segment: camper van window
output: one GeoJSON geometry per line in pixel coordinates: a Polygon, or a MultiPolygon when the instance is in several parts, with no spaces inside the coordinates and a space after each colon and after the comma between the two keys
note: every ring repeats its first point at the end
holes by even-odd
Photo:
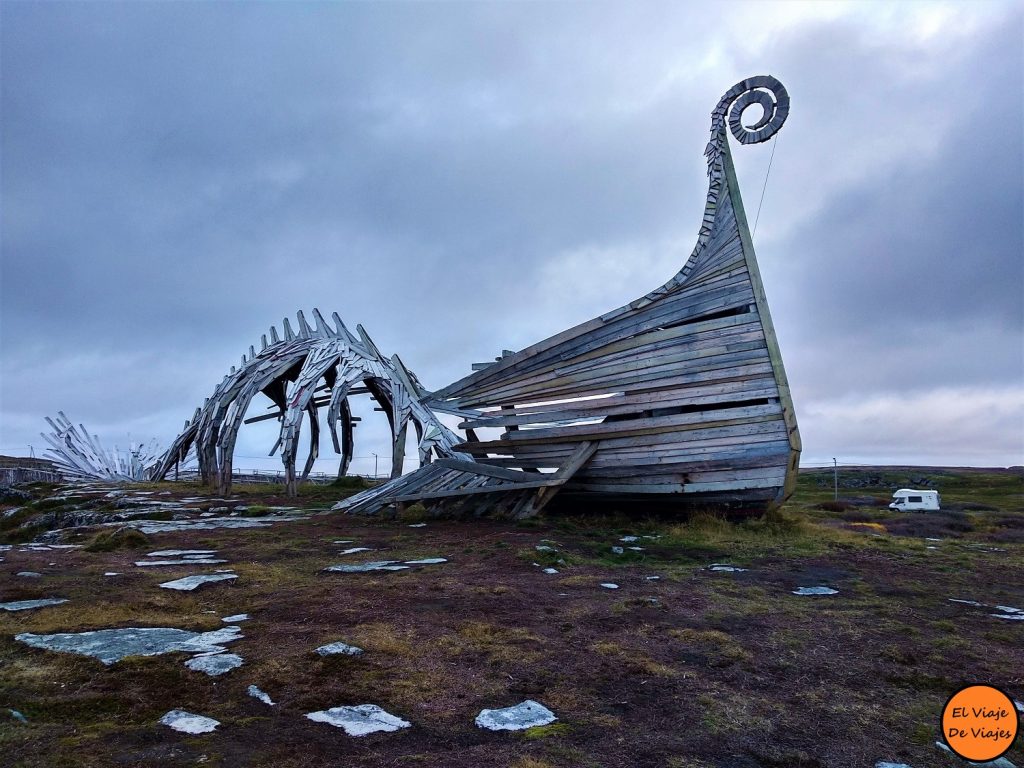
{"type": "Polygon", "coordinates": [[[914,503],[918,503],[922,502],[922,497],[920,496],[909,496],[908,498],[909,502],[914,503]]]}

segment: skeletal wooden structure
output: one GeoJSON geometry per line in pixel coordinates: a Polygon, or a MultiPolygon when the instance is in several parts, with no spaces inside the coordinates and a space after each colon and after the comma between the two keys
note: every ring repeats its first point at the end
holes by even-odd
{"type": "Polygon", "coordinates": [[[194,450],[202,478],[225,494],[230,491],[234,446],[242,423],[279,418],[280,434],[271,454],[280,448],[290,495],[309,473],[318,455],[321,407],[327,409],[327,422],[343,476],[352,458],[354,420],[347,398],[368,393],[389,418],[392,437],[391,480],[340,502],[336,508],[365,513],[418,501],[438,510],[497,511],[518,516],[534,515],[554,498],[610,501],[621,507],[655,500],[757,509],[785,500],[794,488],[801,442],[790,393],[758,268],[730,154],[728,132],[744,145],[765,141],[779,130],[789,111],[789,94],[776,79],[764,75],[741,81],[724,95],[712,113],[711,139],[706,151],[710,187],[696,246],[676,276],[641,298],[517,352],[506,351],[493,363],[473,365],[474,373],[442,389],[429,393],[396,356],[385,358],[360,325],[353,336],[335,313],[333,327],[314,309],[315,328],[298,312],[298,333],[285,318],[283,337],[273,328],[219,384],[150,473],[160,479],[194,450]],[[420,468],[402,475],[409,422],[416,430],[420,468]],[[295,469],[301,424],[309,420],[309,453],[301,475],[295,469]],[[272,413],[245,419],[247,409],[258,392],[272,400],[272,413]],[[764,115],[750,128],[740,122],[745,108],[760,104],[764,115]],[[465,440],[439,422],[438,412],[459,417],[465,440]],[[499,439],[479,439],[478,430],[501,428],[499,439]]]}
{"type": "Polygon", "coordinates": [[[121,482],[143,481],[149,479],[149,470],[161,455],[154,440],[147,445],[131,443],[125,455],[115,446],[113,451],[105,449],[98,438],[90,434],[81,423],[76,427],[63,412],[58,412],[57,419],[45,418],[53,431],[40,434],[50,446],[46,451],[48,458],[53,461],[61,475],[70,480],[99,480],[121,482]]]}
{"type": "Polygon", "coordinates": [[[335,312],[333,326],[314,308],[314,326],[310,326],[301,310],[297,313],[298,331],[294,331],[288,318],[283,319],[283,335],[271,326],[269,336],[263,335],[259,353],[250,345],[248,355],[243,355],[240,368],[233,368],[196,412],[154,470],[155,478],[165,478],[178,461],[194,448],[201,478],[224,494],[230,492],[234,449],[241,425],[274,417],[280,420],[280,435],[270,454],[280,449],[288,495],[295,495],[298,483],[306,478],[319,454],[320,408],[327,408],[327,421],[335,451],[341,454],[339,476],[346,474],[353,455],[353,428],[357,419],[352,414],[348,397],[368,393],[386,413],[391,427],[393,442],[391,477],[402,475],[409,424],[415,426],[420,464],[428,463],[434,456],[453,457],[462,455],[454,448],[461,440],[423,404],[428,395],[414,374],[395,356],[386,359],[360,325],[354,336],[335,312]],[[304,417],[309,421],[309,451],[301,476],[295,471],[300,433],[304,417]],[[273,402],[273,413],[244,419],[253,398],[261,392],[273,402]]]}
{"type": "Polygon", "coordinates": [[[727,140],[727,128],[742,145],[765,141],[778,131],[789,112],[789,95],[776,78],[761,76],[741,81],[724,95],[712,113],[711,139],[706,149],[710,189],[696,246],[684,266],[665,284],[633,302],[514,353],[508,353],[421,401],[433,411],[459,415],[469,440],[456,447],[474,460],[444,459],[339,503],[338,508],[364,512],[419,501],[436,508],[460,507],[477,513],[494,509],[520,516],[535,514],[555,496],[611,500],[621,507],[637,500],[669,499],[706,505],[760,508],[785,500],[794,488],[801,444],[790,392],[758,269],[727,140]],[[764,109],[761,118],[750,128],[741,123],[743,111],[755,103],[764,109]],[[499,440],[477,440],[476,429],[504,428],[499,440]]]}

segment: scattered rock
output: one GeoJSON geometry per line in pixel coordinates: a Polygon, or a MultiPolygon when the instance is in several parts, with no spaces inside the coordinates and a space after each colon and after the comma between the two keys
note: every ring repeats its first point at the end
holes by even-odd
{"type": "Polygon", "coordinates": [[[201,514],[200,519],[187,519],[162,521],[148,520],[139,520],[131,521],[124,524],[134,527],[148,535],[159,533],[199,530],[210,530],[223,528],[232,529],[269,527],[276,522],[280,522],[284,519],[303,519],[305,515],[286,518],[277,517],[269,518],[263,518],[203,517],[201,514]]]}
{"type": "Polygon", "coordinates": [[[138,561],[133,564],[139,567],[162,566],[191,565],[195,565],[222,564],[228,562],[227,560],[201,558],[203,559],[183,559],[138,561]]]}
{"type": "Polygon", "coordinates": [[[246,613],[241,614],[237,614],[229,616],[222,618],[222,622],[230,624],[236,623],[249,620],[250,616],[246,613]]]}
{"type": "Polygon", "coordinates": [[[233,573],[225,573],[221,574],[207,574],[190,576],[159,584],[161,588],[183,591],[192,591],[205,584],[222,581],[237,579],[237,575],[233,573]]]}
{"type": "Polygon", "coordinates": [[[339,553],[341,555],[347,555],[362,552],[374,551],[373,549],[364,547],[355,547],[344,550],[339,553]]]}
{"type": "Polygon", "coordinates": [[[195,653],[222,652],[226,650],[222,645],[242,638],[240,627],[228,627],[210,632],[201,633],[172,628],[130,628],[98,630],[78,633],[64,633],[45,635],[25,633],[14,636],[16,640],[33,647],[94,657],[108,665],[128,656],[150,656],[179,651],[195,653]]]}
{"type": "Polygon", "coordinates": [[[102,575],[109,577],[121,575],[119,572],[106,572],[102,575]]]}
{"type": "Polygon", "coordinates": [[[358,656],[364,653],[364,649],[342,642],[335,642],[316,648],[315,652],[321,656],[341,655],[358,656]]]}
{"type": "Polygon", "coordinates": [[[390,560],[386,561],[373,561],[365,563],[349,565],[337,565],[329,566],[324,570],[332,572],[353,573],[376,571],[395,571],[407,569],[413,566],[439,564],[449,562],[446,558],[439,557],[405,561],[390,560]]]}
{"type": "Polygon", "coordinates": [[[631,535],[627,536],[620,537],[620,541],[624,543],[630,543],[638,541],[639,537],[631,535]]]}
{"type": "Polygon", "coordinates": [[[718,572],[747,572],[748,569],[726,564],[716,563],[709,566],[707,570],[718,572]]]}
{"type": "Polygon", "coordinates": [[[275,706],[275,704],[272,700],[269,695],[254,685],[249,685],[247,691],[248,695],[261,701],[269,706],[275,706]]]}
{"type": "Polygon", "coordinates": [[[539,552],[557,552],[557,549],[548,545],[542,545],[536,545],[535,550],[539,552]]]}
{"type": "Polygon", "coordinates": [[[0,608],[10,612],[34,609],[44,607],[62,604],[69,601],[66,599],[49,598],[45,599],[26,600],[0,603],[0,608]]]}
{"type": "Polygon", "coordinates": [[[23,571],[16,573],[16,576],[30,578],[41,578],[42,574],[37,572],[29,571],[23,571]]]}
{"type": "Polygon", "coordinates": [[[23,724],[28,724],[27,718],[20,712],[14,709],[8,709],[7,711],[11,717],[23,724]]]}
{"type": "Polygon", "coordinates": [[[949,598],[948,600],[952,602],[980,608],[990,608],[996,611],[996,613],[989,613],[991,617],[1007,620],[1016,621],[1024,621],[1024,609],[1000,605],[991,606],[977,601],[961,599],[949,598]]]}
{"type": "Polygon", "coordinates": [[[428,526],[426,525],[428,524],[420,522],[422,523],[417,523],[408,525],[408,527],[416,528],[420,528],[428,526]]]}
{"type": "Polygon", "coordinates": [[[809,596],[830,595],[838,593],[838,590],[825,586],[814,586],[812,587],[799,587],[795,590],[792,591],[796,595],[809,596]]]}
{"type": "Polygon", "coordinates": [[[159,558],[203,555],[211,556],[217,554],[217,550],[179,550],[171,549],[169,550],[162,550],[148,553],[146,557],[159,557],[159,558]]]}
{"type": "MultiPolygon", "coordinates": [[[[980,768],[1017,768],[1014,764],[1003,756],[993,761],[983,762],[970,762],[966,764],[980,768]]],[[[941,741],[935,741],[936,747],[949,754],[955,754],[946,744],[941,741]]]]}
{"type": "Polygon", "coordinates": [[[306,715],[308,719],[319,722],[323,722],[343,729],[348,735],[357,737],[376,732],[391,732],[410,727],[410,723],[386,712],[378,706],[369,704],[336,707],[321,711],[313,712],[306,715]]]}
{"type": "Polygon", "coordinates": [[[551,575],[560,573],[557,569],[550,567],[543,569],[543,573],[551,575]]]}
{"type": "Polygon", "coordinates": [[[203,672],[210,676],[219,676],[243,665],[243,658],[236,654],[212,652],[195,656],[184,664],[190,669],[203,672]]]}
{"type": "Polygon", "coordinates": [[[607,589],[614,590],[619,589],[619,585],[612,583],[601,583],[600,586],[607,589]]]}
{"type": "Polygon", "coordinates": [[[646,581],[647,580],[651,581],[660,580],[661,577],[658,575],[653,575],[644,577],[646,581]]]}
{"type": "Polygon", "coordinates": [[[376,571],[394,571],[408,569],[410,566],[399,564],[401,561],[388,560],[390,561],[374,561],[366,563],[349,565],[335,565],[327,567],[325,571],[347,573],[358,573],[376,571]]]}
{"type": "Polygon", "coordinates": [[[635,546],[631,546],[626,548],[628,549],[628,550],[637,552],[644,551],[644,547],[635,546]]]}
{"type": "Polygon", "coordinates": [[[478,727],[494,731],[506,730],[510,731],[523,730],[549,724],[558,719],[553,712],[537,702],[532,700],[526,700],[519,704],[501,709],[483,709],[476,718],[475,722],[478,727]]]}
{"type": "Polygon", "coordinates": [[[1001,619],[1015,621],[1020,621],[1024,620],[1024,612],[1020,609],[1011,608],[1003,606],[996,606],[996,610],[1001,612],[999,613],[992,613],[990,616],[1001,619]]]}
{"type": "Polygon", "coordinates": [[[615,554],[620,555],[624,554],[624,550],[623,547],[619,546],[612,546],[611,549],[612,553],[615,554]]]}
{"type": "Polygon", "coordinates": [[[171,710],[160,719],[161,723],[179,732],[191,734],[199,734],[212,732],[220,725],[219,721],[204,716],[198,715],[181,710],[171,710]]]}
{"type": "Polygon", "coordinates": [[[896,763],[890,762],[880,761],[876,763],[875,768],[912,768],[908,764],[902,763],[896,763]]]}

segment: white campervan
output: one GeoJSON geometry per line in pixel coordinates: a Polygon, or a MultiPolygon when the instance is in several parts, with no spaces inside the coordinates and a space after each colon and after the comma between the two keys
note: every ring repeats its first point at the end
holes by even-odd
{"type": "Polygon", "coordinates": [[[940,497],[938,491],[931,490],[899,489],[893,493],[893,502],[889,505],[889,509],[897,511],[940,511],[940,497]]]}

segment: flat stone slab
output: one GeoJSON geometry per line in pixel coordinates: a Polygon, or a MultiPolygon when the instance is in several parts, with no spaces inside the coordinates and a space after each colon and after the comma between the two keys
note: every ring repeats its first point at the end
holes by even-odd
{"type": "Polygon", "coordinates": [[[237,574],[229,573],[222,574],[206,574],[190,576],[159,584],[161,588],[183,591],[192,591],[205,584],[222,581],[233,580],[238,578],[237,574]]]}
{"type": "Polygon", "coordinates": [[[996,611],[995,613],[990,613],[989,616],[1000,619],[1014,621],[1024,621],[1024,609],[1009,606],[999,605],[990,605],[973,600],[949,598],[950,602],[966,605],[973,607],[989,609],[996,611]]]}
{"type": "Polygon", "coordinates": [[[614,583],[601,583],[600,586],[606,589],[615,590],[619,589],[619,585],[614,583]]]}
{"type": "Polygon", "coordinates": [[[189,660],[184,664],[190,669],[202,672],[210,676],[219,676],[243,665],[243,659],[239,655],[230,653],[208,653],[206,654],[198,655],[189,660]]]}
{"type": "Polygon", "coordinates": [[[250,616],[246,613],[241,614],[237,614],[229,616],[222,618],[222,622],[230,624],[249,620],[250,616]]]}
{"type": "Polygon", "coordinates": [[[15,640],[37,648],[94,657],[108,666],[128,656],[152,656],[181,651],[195,653],[222,652],[228,650],[222,645],[242,638],[240,627],[227,627],[215,631],[202,633],[172,628],[129,628],[109,629],[77,633],[63,633],[44,635],[24,633],[15,636],[15,640]]]}
{"type": "Polygon", "coordinates": [[[1010,620],[1024,620],[1024,609],[999,605],[993,606],[998,613],[989,614],[992,616],[998,618],[1010,620]]]}
{"type": "Polygon", "coordinates": [[[630,535],[620,537],[619,541],[626,543],[630,543],[635,542],[639,540],[639,536],[630,535]]]}
{"type": "Polygon", "coordinates": [[[49,598],[47,599],[24,600],[0,603],[0,609],[12,612],[16,611],[29,610],[44,607],[62,604],[69,601],[65,599],[49,598]]]}
{"type": "Polygon", "coordinates": [[[715,572],[745,572],[749,569],[727,564],[715,563],[708,566],[707,570],[715,572]]]}
{"type": "Polygon", "coordinates": [[[551,575],[557,574],[560,572],[556,569],[551,567],[547,567],[549,568],[544,568],[542,572],[551,575]]]}
{"type": "Polygon", "coordinates": [[[256,699],[269,706],[276,706],[269,695],[254,685],[249,685],[247,691],[248,695],[256,699]]]}
{"type": "Polygon", "coordinates": [[[352,548],[346,549],[339,552],[339,555],[347,555],[362,552],[374,551],[373,549],[365,547],[354,547],[352,548]]]}
{"type": "Polygon", "coordinates": [[[804,596],[817,596],[838,594],[838,590],[825,586],[813,586],[809,587],[798,587],[795,591],[794,589],[792,594],[804,596]]]}
{"type": "Polygon", "coordinates": [[[217,554],[217,550],[179,550],[172,549],[168,550],[162,550],[148,553],[146,557],[157,557],[161,558],[172,557],[181,557],[187,555],[191,556],[198,555],[206,555],[211,556],[217,554]]]}
{"type": "Polygon", "coordinates": [[[156,560],[136,561],[134,566],[141,567],[166,566],[223,564],[229,561],[222,559],[211,559],[204,557],[202,558],[197,558],[162,560],[156,560]]]}
{"type": "Polygon", "coordinates": [[[179,732],[191,734],[199,734],[213,732],[220,724],[218,720],[180,710],[171,710],[160,719],[160,723],[166,725],[179,732]]]}
{"type": "Polygon", "coordinates": [[[348,735],[358,737],[377,732],[391,732],[410,727],[411,723],[388,713],[378,706],[370,704],[337,707],[311,713],[305,715],[308,719],[319,722],[323,722],[343,729],[348,735]]]}
{"type": "Polygon", "coordinates": [[[321,656],[342,655],[357,656],[364,653],[364,649],[342,642],[334,642],[317,648],[315,652],[321,656]]]}
{"type": "Polygon", "coordinates": [[[446,558],[437,557],[405,561],[390,560],[370,562],[350,565],[346,564],[333,565],[323,569],[330,572],[357,573],[375,571],[395,571],[407,569],[413,566],[417,566],[439,564],[449,562],[446,558]]]}
{"type": "Polygon", "coordinates": [[[30,578],[41,578],[42,574],[38,572],[27,571],[16,572],[16,576],[30,578]]]}
{"type": "Polygon", "coordinates": [[[159,533],[198,530],[210,530],[223,528],[232,529],[270,527],[273,523],[302,518],[294,517],[252,518],[229,517],[227,518],[210,517],[194,520],[176,520],[162,521],[144,520],[120,522],[112,525],[134,527],[148,535],[159,533]]]}
{"type": "MultiPolygon", "coordinates": [[[[1004,757],[1000,757],[993,761],[983,762],[968,762],[965,764],[979,768],[1016,768],[1015,764],[1004,757]]],[[[936,747],[949,754],[954,754],[947,744],[940,741],[935,742],[936,747]]]]}
{"type": "Polygon", "coordinates": [[[510,731],[523,730],[549,724],[558,719],[553,712],[534,700],[526,700],[519,704],[501,709],[483,709],[476,718],[475,722],[478,727],[494,731],[510,731]]]}
{"type": "Polygon", "coordinates": [[[395,571],[407,569],[411,566],[401,565],[399,561],[388,560],[390,561],[374,561],[360,564],[344,565],[335,565],[327,567],[325,571],[347,573],[358,573],[376,571],[395,571]]]}
{"type": "Polygon", "coordinates": [[[408,527],[414,528],[418,528],[427,527],[427,523],[416,523],[414,524],[409,524],[408,527]]]}

